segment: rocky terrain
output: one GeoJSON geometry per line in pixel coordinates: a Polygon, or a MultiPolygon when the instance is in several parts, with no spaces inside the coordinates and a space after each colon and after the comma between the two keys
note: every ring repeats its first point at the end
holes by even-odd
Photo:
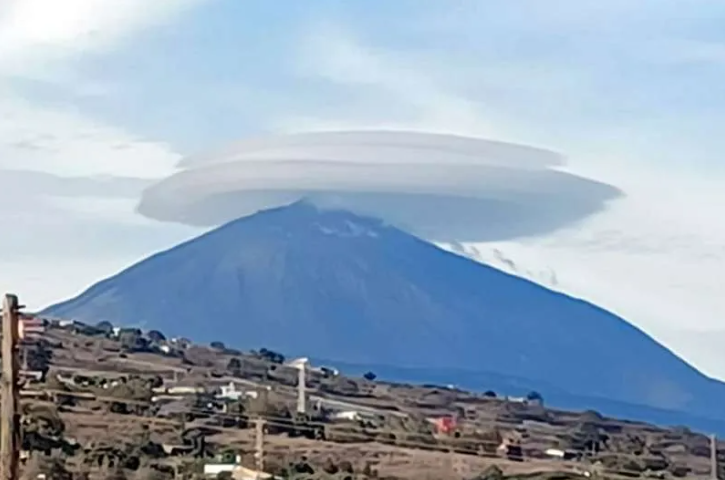
{"type": "Polygon", "coordinates": [[[26,365],[23,392],[23,440],[25,477],[34,479],[40,470],[55,478],[200,478],[205,467],[225,460],[253,468],[256,464],[255,449],[264,448],[262,470],[286,478],[490,478],[538,476],[565,478],[582,476],[672,478],[710,476],[710,440],[683,427],[666,429],[643,423],[606,418],[593,411],[567,412],[547,408],[540,394],[533,392],[523,398],[509,398],[502,392],[471,393],[447,386],[396,384],[377,380],[373,371],[360,378],[346,377],[330,366],[307,365],[305,414],[296,411],[298,368],[280,353],[264,349],[242,352],[229,348],[219,341],[200,346],[181,338],[167,338],[162,332],[115,328],[107,322],[91,325],[69,322],[52,322],[43,336],[22,347],[26,365]],[[262,443],[257,442],[257,421],[261,421],[262,443]]]}

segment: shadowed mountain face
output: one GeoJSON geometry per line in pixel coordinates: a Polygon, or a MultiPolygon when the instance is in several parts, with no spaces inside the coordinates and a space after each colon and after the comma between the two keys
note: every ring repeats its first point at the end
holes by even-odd
{"type": "Polygon", "coordinates": [[[240,219],[141,262],[87,290],[78,297],[48,308],[44,314],[90,322],[103,321],[159,329],[171,335],[182,335],[201,341],[219,340],[244,349],[265,347],[289,354],[340,360],[348,363],[487,372],[530,380],[532,386],[543,385],[575,394],[691,412],[719,418],[725,387],[701,374],[627,322],[599,308],[446,251],[381,222],[343,211],[320,210],[305,201],[240,219]]]}

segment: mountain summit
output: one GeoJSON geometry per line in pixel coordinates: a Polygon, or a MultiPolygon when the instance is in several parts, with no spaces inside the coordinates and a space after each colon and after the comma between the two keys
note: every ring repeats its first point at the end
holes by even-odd
{"type": "Polygon", "coordinates": [[[305,201],[239,219],[145,260],[97,284],[75,298],[47,308],[45,314],[84,321],[139,325],[203,341],[220,340],[243,349],[265,347],[289,354],[334,359],[349,363],[487,371],[531,380],[533,385],[547,384],[573,393],[715,416],[725,395],[724,385],[706,377],[626,321],[598,307],[446,251],[380,221],[344,211],[321,209],[305,201]]]}

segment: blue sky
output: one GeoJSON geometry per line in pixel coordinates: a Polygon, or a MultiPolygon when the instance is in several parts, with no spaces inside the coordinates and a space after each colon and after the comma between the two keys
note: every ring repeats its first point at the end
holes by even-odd
{"type": "Polygon", "coordinates": [[[255,135],[323,129],[386,127],[471,135],[548,147],[568,155],[570,170],[618,186],[628,195],[605,216],[547,238],[477,246],[485,254],[495,248],[514,256],[527,276],[554,269],[564,288],[622,313],[707,371],[725,375],[713,338],[725,340],[725,301],[713,286],[723,280],[725,234],[717,205],[724,205],[725,137],[719,132],[725,121],[725,3],[706,0],[553,0],[368,0],[271,2],[267,0],[103,0],[69,0],[61,5],[50,0],[9,0],[0,9],[0,185],[5,180],[0,218],[15,220],[18,230],[0,240],[1,286],[32,298],[24,301],[37,306],[66,296],[137,259],[198,232],[188,227],[160,224],[133,214],[143,182],[169,174],[181,157],[255,135]],[[141,180],[99,192],[96,175],[141,180]],[[8,192],[20,192],[26,199],[19,205],[8,192]],[[35,175],[9,175],[10,170],[32,171],[35,175]],[[88,181],[69,186],[68,175],[88,181]]]}
{"type": "Polygon", "coordinates": [[[282,9],[275,3],[258,1],[208,0],[153,28],[137,29],[109,48],[93,54],[78,54],[72,61],[72,81],[13,79],[14,90],[36,101],[74,105],[88,115],[166,143],[182,153],[200,150],[250,134],[276,130],[300,118],[322,122],[419,122],[421,117],[447,112],[450,129],[458,130],[457,122],[479,134],[492,133],[517,140],[558,145],[575,139],[585,147],[617,151],[617,143],[630,143],[635,150],[657,150],[657,163],[720,168],[716,151],[724,144],[717,131],[725,95],[725,84],[721,83],[725,62],[720,20],[725,16],[725,8],[713,2],[695,1],[686,3],[667,1],[612,2],[574,1],[543,2],[399,1],[385,3],[314,1],[290,3],[282,9]],[[418,89],[431,103],[416,100],[418,89]],[[666,139],[669,148],[656,147],[666,139]]]}

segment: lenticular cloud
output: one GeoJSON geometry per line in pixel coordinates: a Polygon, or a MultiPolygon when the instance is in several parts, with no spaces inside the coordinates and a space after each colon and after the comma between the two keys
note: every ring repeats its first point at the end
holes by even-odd
{"type": "Polygon", "coordinates": [[[559,170],[564,161],[558,153],[531,147],[458,136],[407,132],[350,131],[286,135],[242,142],[214,154],[188,157],[179,163],[180,171],[152,186],[144,192],[138,211],[149,218],[204,227],[215,226],[266,208],[284,205],[305,198],[325,207],[343,208],[383,219],[431,240],[455,242],[501,240],[547,233],[571,224],[604,208],[606,202],[620,195],[617,188],[559,170]]]}

